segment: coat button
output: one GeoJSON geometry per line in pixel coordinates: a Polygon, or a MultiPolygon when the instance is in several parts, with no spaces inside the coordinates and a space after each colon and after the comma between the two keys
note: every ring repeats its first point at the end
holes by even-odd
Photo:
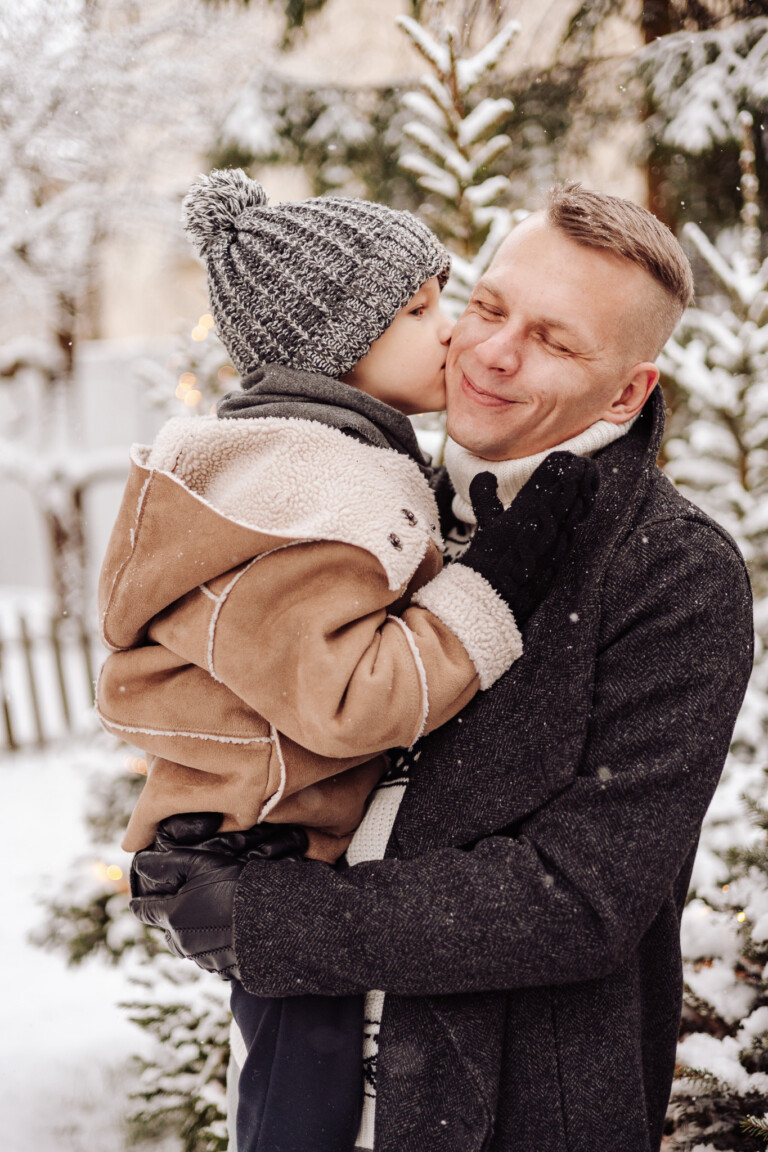
{"type": "Polygon", "coordinates": [[[402,544],[398,536],[393,533],[388,536],[389,541],[396,550],[402,550],[402,544]]]}
{"type": "Polygon", "coordinates": [[[414,513],[410,509],[402,508],[402,513],[410,525],[414,525],[417,523],[417,519],[414,513]]]}

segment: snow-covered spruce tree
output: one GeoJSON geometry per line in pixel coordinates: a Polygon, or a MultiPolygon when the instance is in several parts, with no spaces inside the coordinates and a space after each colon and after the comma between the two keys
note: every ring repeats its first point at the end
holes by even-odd
{"type": "MultiPolygon", "coordinates": [[[[768,0],[633,0],[586,0],[574,6],[561,43],[560,60],[574,68],[574,83],[565,98],[583,129],[575,134],[589,141],[596,130],[601,136],[610,122],[642,121],[643,140],[635,156],[646,170],[649,208],[675,230],[691,219],[713,232],[738,221],[738,143],[734,129],[737,109],[749,109],[756,115],[766,109],[765,32],[768,0]],[[647,46],[623,59],[604,49],[615,40],[610,27],[619,23],[636,28],[638,42],[647,46]]],[[[768,209],[768,183],[765,179],[767,154],[762,158],[758,148],[758,169],[762,168],[763,207],[768,209]]]]}
{"type": "MultiPolygon", "coordinates": [[[[508,206],[525,202],[531,192],[559,178],[564,142],[572,127],[569,98],[578,67],[520,68],[506,74],[502,62],[514,34],[504,12],[510,5],[482,0],[430,0],[413,6],[419,18],[401,21],[411,42],[429,66],[426,77],[403,76],[383,85],[337,85],[299,82],[274,70],[258,69],[227,115],[212,160],[218,166],[242,166],[259,178],[265,165],[287,165],[303,169],[313,194],[359,195],[422,214],[457,255],[457,270],[482,247],[495,220],[494,241],[509,227],[508,206]]],[[[487,259],[492,243],[482,253],[487,259]]]]}
{"type": "Polygon", "coordinates": [[[678,404],[667,450],[667,471],[681,491],[705,509],[735,537],[747,559],[754,588],[757,641],[755,667],[724,774],[705,822],[682,931],[685,966],[685,1001],[677,1070],[669,1116],[669,1152],[722,1150],[752,1152],[768,1144],[768,725],[768,259],[761,263],[762,238],[757,228],[757,182],[755,177],[752,116],[743,111],[737,119],[742,137],[742,228],[713,242],[692,222],[683,229],[702,283],[698,305],[688,310],[660,360],[663,372],[676,389],[678,404]]]}
{"type": "Polygon", "coordinates": [[[414,117],[403,126],[404,141],[399,160],[402,168],[415,174],[426,196],[420,212],[450,248],[454,256],[451,279],[445,293],[446,303],[458,314],[513,222],[511,210],[494,203],[509,193],[509,180],[504,174],[488,172],[511,148],[511,138],[495,129],[512,113],[513,103],[506,97],[479,96],[479,88],[498,68],[520,25],[510,20],[477,53],[462,55],[455,29],[440,20],[429,31],[410,17],[400,17],[398,23],[430,67],[420,79],[420,88],[403,96],[403,105],[414,117]]]}

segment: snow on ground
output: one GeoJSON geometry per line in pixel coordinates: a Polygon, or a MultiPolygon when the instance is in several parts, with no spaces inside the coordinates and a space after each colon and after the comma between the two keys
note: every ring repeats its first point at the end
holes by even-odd
{"type": "MultiPolygon", "coordinates": [[[[109,753],[101,736],[89,741],[0,757],[4,826],[0,844],[0,948],[3,994],[0,1000],[0,1108],[3,1152],[124,1152],[125,1140],[123,1121],[133,1080],[128,1068],[129,1057],[144,1050],[145,1038],[116,1005],[135,994],[123,973],[95,960],[77,969],[66,968],[62,955],[44,952],[27,941],[29,931],[41,923],[42,911],[35,899],[60,887],[60,877],[77,855],[97,855],[89,845],[82,817],[90,778],[109,753]]],[[[155,1152],[178,1152],[178,1141],[152,1145],[155,1152]]]]}

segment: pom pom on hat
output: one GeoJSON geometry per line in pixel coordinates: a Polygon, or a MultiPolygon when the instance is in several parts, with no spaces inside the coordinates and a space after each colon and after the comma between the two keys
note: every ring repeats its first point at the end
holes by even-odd
{"type": "Polygon", "coordinates": [[[266,207],[268,200],[263,188],[257,181],[250,179],[241,169],[215,170],[208,175],[201,176],[199,182],[191,187],[182,204],[182,219],[188,236],[201,256],[205,256],[223,233],[236,231],[236,221],[243,212],[249,209],[266,207]]]}

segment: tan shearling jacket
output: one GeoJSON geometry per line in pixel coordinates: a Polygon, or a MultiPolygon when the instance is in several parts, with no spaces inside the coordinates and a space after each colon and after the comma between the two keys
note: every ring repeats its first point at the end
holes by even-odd
{"type": "Polygon", "coordinates": [[[488,688],[523,651],[512,613],[487,582],[467,566],[443,567],[435,498],[416,463],[405,454],[365,444],[333,427],[302,419],[221,420],[205,417],[169,420],[152,447],[133,446],[130,475],[101,573],[99,598],[102,638],[110,650],[96,690],[99,715],[104,727],[150,754],[150,774],[127,830],[124,847],[131,852],[150,844],[160,818],[184,811],[222,811],[225,829],[246,828],[260,820],[301,823],[314,830],[313,853],[332,860],[343,851],[383,770],[382,750],[409,745],[456,714],[479,688],[488,688]]]}

